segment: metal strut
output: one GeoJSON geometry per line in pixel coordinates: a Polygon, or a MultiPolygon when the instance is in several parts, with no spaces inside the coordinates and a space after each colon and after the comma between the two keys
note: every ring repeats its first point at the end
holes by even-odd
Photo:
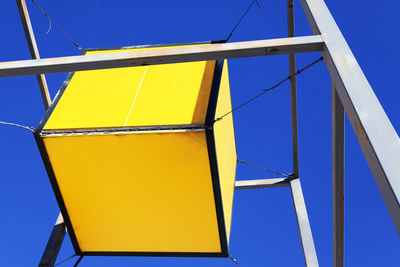
{"type": "MultiPolygon", "coordinates": [[[[60,249],[66,233],[66,229],[62,215],[60,213],[55,224],[41,259],[39,265],[41,267],[53,267],[54,265],[60,249]]],[[[34,34],[28,11],[25,0],[16,0],[21,20],[28,45],[32,59],[36,60],[40,59],[39,53],[34,34]]],[[[36,75],[42,98],[43,103],[46,111],[50,107],[51,101],[50,95],[48,89],[47,83],[44,74],[38,74],[36,75]]]]}
{"type": "MultiPolygon", "coordinates": [[[[32,27],[28,11],[25,0],[16,0],[21,20],[25,35],[32,59],[36,60],[40,59],[40,57],[33,30],[32,27]]],[[[46,110],[50,107],[51,100],[45,76],[44,74],[37,74],[36,76],[42,98],[43,103],[46,110]]]]}
{"type": "Polygon", "coordinates": [[[302,246],[304,255],[305,263],[306,267],[317,267],[319,266],[316,252],[309,221],[306,207],[302,190],[300,180],[299,178],[290,181],[291,192],[296,214],[297,222],[302,246]]]}
{"type": "Polygon", "coordinates": [[[62,217],[61,213],[60,213],[52,231],[44,252],[38,266],[41,267],[53,267],[57,258],[60,249],[64,238],[66,233],[66,227],[62,217]]]}

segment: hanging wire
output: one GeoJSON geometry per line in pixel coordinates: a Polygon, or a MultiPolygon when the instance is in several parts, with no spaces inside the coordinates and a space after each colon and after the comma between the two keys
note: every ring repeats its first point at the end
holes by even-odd
{"type": "Polygon", "coordinates": [[[243,160],[239,160],[238,158],[237,162],[248,165],[264,170],[281,176],[286,177],[290,177],[290,175],[288,174],[286,174],[276,171],[263,167],[262,167],[251,162],[250,162],[243,160]]]}
{"type": "Polygon", "coordinates": [[[31,127],[18,124],[9,122],[0,121],[0,124],[6,125],[13,126],[29,130],[33,132],[34,134],[35,130],[34,127],[31,127]]]}
{"type": "Polygon", "coordinates": [[[60,265],[73,258],[77,256],[78,255],[74,254],[70,256],[55,264],[54,266],[56,266],[60,265]]]}
{"type": "Polygon", "coordinates": [[[223,115],[215,120],[214,122],[216,122],[220,120],[226,116],[239,109],[249,103],[253,101],[264,94],[278,87],[284,83],[285,82],[300,74],[305,70],[309,68],[319,62],[323,60],[323,57],[320,57],[320,58],[316,60],[302,68],[298,70],[293,74],[288,76],[287,77],[271,87],[267,89],[263,89],[261,93],[260,93],[248,100],[223,115]]]}
{"type": "Polygon", "coordinates": [[[240,266],[237,260],[230,254],[229,253],[229,257],[236,265],[240,266]]]}
{"type": "MultiPolygon", "coordinates": [[[[61,26],[60,26],[56,23],[54,19],[52,19],[46,11],[34,0],[32,0],[32,4],[33,2],[44,14],[44,15],[48,17],[50,22],[53,22],[56,26],[58,28],[63,32],[65,36],[71,40],[76,47],[80,50],[82,50],[82,47],[76,42],[71,38],[71,36],[66,33],[61,26]]],[[[48,33],[50,31],[51,25],[51,23],[49,29],[48,33]]]]}
{"type": "Polygon", "coordinates": [[[263,10],[260,5],[258,1],[259,0],[253,0],[241,17],[237,23],[229,34],[226,39],[222,40],[225,42],[227,42],[231,37],[236,29],[240,24],[251,8],[254,4],[255,3],[256,3],[258,7],[262,12],[263,10]]]}
{"type": "Polygon", "coordinates": [[[49,23],[49,26],[47,31],[45,32],[43,32],[39,31],[40,34],[45,35],[49,34],[51,30],[52,26],[52,22],[49,16],[46,15],[48,19],[49,23]]]}

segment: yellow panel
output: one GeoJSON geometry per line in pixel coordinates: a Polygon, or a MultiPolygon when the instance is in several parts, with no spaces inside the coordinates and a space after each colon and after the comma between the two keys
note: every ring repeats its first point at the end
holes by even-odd
{"type": "MultiPolygon", "coordinates": [[[[72,78],[59,102],[55,108],[44,129],[100,128],[109,127],[186,124],[200,124],[204,123],[214,69],[215,61],[196,62],[112,69],[76,72],[72,78]]],[[[91,51],[86,54],[94,54],[136,50],[158,49],[160,48],[144,48],[136,49],[97,51],[91,51]]]]}
{"type": "Polygon", "coordinates": [[[183,131],[179,132],[140,133],[72,136],[44,137],[44,142],[80,247],[84,251],[157,252],[221,252],[206,141],[204,131],[183,131]]]}
{"type": "Polygon", "coordinates": [[[135,96],[141,79],[145,71],[145,67],[136,67],[134,68],[127,68],[103,70],[76,72],[68,85],[68,86],[45,126],[44,129],[60,129],[83,128],[110,127],[123,127],[132,102],[132,96],[135,96]]]}
{"type": "Polygon", "coordinates": [[[127,122],[127,126],[155,125],[188,124],[193,123],[200,124],[204,124],[211,86],[215,63],[214,61],[209,63],[204,62],[172,64],[168,65],[157,65],[149,67],[135,102],[132,105],[132,110],[127,122]]]}
{"type": "MultiPolygon", "coordinates": [[[[229,243],[229,238],[231,222],[233,199],[235,177],[237,160],[234,129],[232,113],[223,118],[222,120],[218,121],[214,125],[214,136],[215,140],[218,166],[224,214],[226,231],[229,243]]],[[[232,111],[227,61],[225,59],[224,63],[220,86],[215,118],[218,118],[231,110],[232,111]]]]}

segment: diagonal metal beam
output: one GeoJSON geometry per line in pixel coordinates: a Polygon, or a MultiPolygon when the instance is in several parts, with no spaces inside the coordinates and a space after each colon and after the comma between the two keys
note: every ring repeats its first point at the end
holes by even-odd
{"type": "MultiPolygon", "coordinates": [[[[16,0],[22,24],[26,38],[29,49],[32,59],[40,59],[40,57],[35,38],[30,19],[28,11],[25,0],[16,0]]],[[[47,110],[51,103],[51,100],[46,80],[44,74],[37,74],[36,76],[45,109],[47,110]]]]}
{"type": "Polygon", "coordinates": [[[400,234],[400,139],[379,102],[356,60],[328,9],[323,0],[300,0],[309,22],[315,34],[321,34],[325,41],[325,45],[323,55],[334,85],[360,145],[384,200],[398,234],[400,234]]]}
{"type": "Polygon", "coordinates": [[[60,249],[63,242],[66,231],[66,227],[62,216],[61,213],[60,213],[52,231],[51,235],[46,246],[46,247],[39,264],[39,267],[53,267],[57,258],[60,249]]]}
{"type": "Polygon", "coordinates": [[[0,63],[0,77],[5,77],[65,72],[126,67],[150,65],[186,62],[212,60],[231,58],[252,57],[317,51],[321,51],[324,43],[321,36],[305,36],[303,37],[286,38],[230,43],[214,44],[165,48],[137,51],[118,52],[92,55],[85,55],[44,59],[17,61],[0,63]]]}
{"type": "Polygon", "coordinates": [[[291,191],[296,214],[297,221],[300,235],[301,242],[304,254],[305,264],[308,267],[317,267],[319,266],[316,252],[313,239],[310,225],[307,213],[307,211],[302,190],[301,186],[300,179],[294,179],[290,181],[291,191]]]}
{"type": "MultiPolygon", "coordinates": [[[[66,227],[61,213],[60,213],[51,234],[39,264],[39,266],[45,267],[46,266],[52,267],[55,263],[66,233],[66,227]]],[[[40,59],[40,57],[33,30],[25,0],[16,0],[22,24],[32,59],[40,59]]],[[[44,74],[38,74],[36,75],[42,98],[42,101],[46,110],[50,107],[51,101],[46,79],[44,74]]]]}

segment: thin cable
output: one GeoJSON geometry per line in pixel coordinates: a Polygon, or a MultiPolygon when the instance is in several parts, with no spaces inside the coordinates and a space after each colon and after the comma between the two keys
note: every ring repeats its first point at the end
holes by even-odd
{"type": "Polygon", "coordinates": [[[83,256],[82,254],[74,265],[73,267],[77,267],[81,260],[82,260],[83,256]]]}
{"type": "Polygon", "coordinates": [[[290,177],[290,175],[286,174],[276,171],[263,167],[260,166],[253,163],[247,161],[241,160],[238,159],[237,162],[248,165],[264,170],[281,176],[286,177],[290,177]]]}
{"type": "Polygon", "coordinates": [[[76,47],[80,50],[82,50],[82,47],[76,42],[56,23],[54,19],[52,19],[46,11],[34,0],[31,1],[48,17],[50,21],[52,21],[56,26],[58,28],[63,32],[65,36],[71,40],[76,47]]]}
{"type": "Polygon", "coordinates": [[[47,31],[45,32],[43,32],[39,31],[40,34],[44,35],[48,35],[50,33],[52,26],[52,22],[49,16],[46,15],[48,19],[49,23],[49,27],[47,31]]]}
{"type": "Polygon", "coordinates": [[[230,38],[236,29],[240,24],[251,8],[254,4],[255,3],[256,3],[258,7],[262,12],[263,10],[260,5],[258,1],[259,0],[253,0],[241,17],[230,33],[224,41],[225,42],[227,42],[230,38]]]}
{"type": "Polygon", "coordinates": [[[34,127],[31,127],[18,124],[9,122],[0,121],[0,124],[6,125],[13,126],[29,130],[33,132],[34,134],[35,130],[34,127]]]}
{"type": "Polygon", "coordinates": [[[75,254],[71,256],[70,256],[67,258],[66,258],[63,260],[55,264],[54,266],[57,266],[75,257],[76,256],[78,255],[75,254]]]}
{"type": "Polygon", "coordinates": [[[240,266],[237,260],[230,254],[229,253],[229,257],[236,265],[240,266]]]}
{"type": "Polygon", "coordinates": [[[297,70],[294,74],[287,76],[287,77],[271,87],[267,89],[263,89],[261,93],[260,93],[248,100],[223,115],[215,120],[214,122],[216,122],[220,120],[226,116],[237,110],[256,99],[266,93],[278,87],[284,83],[285,82],[300,74],[305,70],[309,68],[314,65],[320,61],[322,61],[323,57],[320,57],[320,58],[307,65],[301,69],[297,70]]]}

